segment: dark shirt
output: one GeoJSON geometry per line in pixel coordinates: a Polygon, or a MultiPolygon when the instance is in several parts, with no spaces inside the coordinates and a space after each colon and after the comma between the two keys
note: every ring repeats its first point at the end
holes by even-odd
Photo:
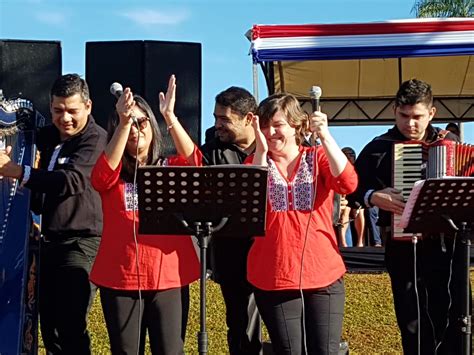
{"type": "MultiPolygon", "coordinates": [[[[220,283],[231,282],[244,282],[241,280],[246,280],[246,269],[247,255],[253,241],[251,236],[247,236],[236,230],[235,237],[216,237],[212,239],[211,246],[211,254],[210,267],[213,271],[212,276],[213,280],[220,283]]],[[[200,149],[203,155],[203,165],[209,165],[242,164],[249,154],[244,151],[234,144],[223,143],[217,137],[202,145],[200,149]]],[[[253,149],[249,149],[253,153],[253,149]]]]}
{"type": "Polygon", "coordinates": [[[199,148],[203,155],[203,165],[214,165],[237,164],[242,164],[247,157],[249,155],[254,152],[255,143],[252,144],[254,148],[247,150],[251,153],[247,153],[237,146],[237,145],[229,143],[223,143],[217,137],[207,142],[199,148]]]}
{"type": "MultiPolygon", "coordinates": [[[[372,189],[376,191],[392,186],[392,145],[396,142],[409,141],[395,126],[382,135],[375,138],[365,146],[356,160],[355,165],[356,171],[359,177],[359,184],[357,190],[352,194],[348,196],[349,206],[354,207],[360,206],[365,207],[364,198],[367,191],[372,189]]],[[[431,143],[440,139],[441,129],[430,125],[426,128],[428,133],[426,143],[431,143]]],[[[390,226],[391,222],[391,213],[380,209],[378,224],[380,226],[390,226]]],[[[453,134],[448,132],[444,139],[459,141],[459,138],[453,134]]]]}
{"type": "Polygon", "coordinates": [[[106,145],[107,137],[105,130],[96,124],[93,118],[89,116],[87,124],[80,133],[61,142],[58,129],[53,125],[42,128],[38,133],[37,146],[41,156],[39,169],[31,169],[31,174],[25,186],[37,193],[42,193],[42,200],[39,209],[34,212],[42,214],[42,233],[48,238],[65,238],[83,235],[98,236],[102,233],[102,213],[100,195],[91,187],[90,178],[92,169],[98,157],[103,151],[106,145]],[[52,163],[51,159],[56,147],[62,144],[57,157],[52,163]],[[50,163],[54,164],[52,171],[47,171],[50,163]]]}

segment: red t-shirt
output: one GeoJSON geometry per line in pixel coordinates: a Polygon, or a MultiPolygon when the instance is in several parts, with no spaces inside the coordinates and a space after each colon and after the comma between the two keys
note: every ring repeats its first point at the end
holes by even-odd
{"type": "MultiPolygon", "coordinates": [[[[258,288],[265,290],[312,289],[328,286],[341,277],[347,271],[339,251],[332,221],[334,198],[334,193],[347,194],[355,190],[357,183],[357,176],[352,165],[348,163],[342,173],[334,178],[330,172],[329,163],[322,147],[301,147],[297,165],[292,176],[288,180],[281,173],[273,160],[268,157],[268,195],[266,227],[266,236],[256,237],[248,256],[248,281],[258,288]],[[312,214],[310,210],[315,190],[314,177],[317,176],[316,197],[312,214]],[[303,268],[301,266],[304,250],[303,268]]],[[[245,162],[252,162],[253,156],[249,156],[245,162]]]]}
{"type": "MultiPolygon", "coordinates": [[[[133,189],[133,184],[124,182],[120,177],[121,164],[113,171],[109,165],[104,152],[99,158],[92,172],[91,181],[94,188],[100,193],[104,220],[101,242],[90,276],[91,281],[96,285],[114,289],[127,290],[138,290],[138,283],[136,260],[136,248],[133,235],[133,208],[137,203],[137,196],[133,189]]],[[[140,280],[140,290],[160,290],[179,287],[189,284],[199,278],[200,270],[198,257],[190,236],[142,235],[137,233],[140,280]]],[[[180,157],[167,158],[167,165],[189,165],[185,159],[180,157]]],[[[136,218],[136,227],[138,232],[138,212],[136,218]]],[[[195,157],[195,161],[200,161],[200,157],[195,157]]],[[[195,155],[199,153],[195,148],[195,155]]]]}

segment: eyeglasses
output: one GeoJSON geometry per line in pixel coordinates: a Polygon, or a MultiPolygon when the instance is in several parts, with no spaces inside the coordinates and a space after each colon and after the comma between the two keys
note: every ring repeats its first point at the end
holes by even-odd
{"type": "Polygon", "coordinates": [[[148,125],[149,118],[147,117],[136,117],[136,120],[138,124],[139,128],[141,131],[145,130],[148,125]]]}

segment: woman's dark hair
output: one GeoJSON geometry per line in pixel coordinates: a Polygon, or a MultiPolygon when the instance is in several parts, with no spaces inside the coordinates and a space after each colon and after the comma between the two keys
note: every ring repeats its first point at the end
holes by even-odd
{"type": "MultiPolygon", "coordinates": [[[[144,98],[138,95],[134,95],[134,99],[137,107],[143,111],[149,119],[149,123],[151,126],[153,135],[149,149],[146,165],[156,165],[160,162],[162,151],[162,136],[155,116],[151,108],[145,100],[144,98]]],[[[127,150],[125,149],[122,159],[122,167],[120,177],[127,182],[133,182],[133,177],[135,168],[136,158],[129,154],[127,150]]],[[[119,117],[115,109],[109,117],[108,126],[108,141],[110,141],[119,123],[119,117]]]]}
{"type": "Polygon", "coordinates": [[[289,125],[296,129],[296,144],[301,145],[304,141],[304,134],[308,131],[309,119],[308,115],[302,108],[296,97],[290,94],[284,93],[278,93],[270,96],[263,100],[259,105],[257,110],[257,114],[259,117],[260,126],[264,128],[269,126],[271,120],[276,113],[280,111],[284,114],[289,125]]]}

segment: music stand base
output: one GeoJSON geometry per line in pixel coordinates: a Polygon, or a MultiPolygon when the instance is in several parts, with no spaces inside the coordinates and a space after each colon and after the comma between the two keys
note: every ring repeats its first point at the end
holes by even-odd
{"type": "Polygon", "coordinates": [[[212,234],[212,223],[208,222],[205,223],[205,229],[201,228],[201,222],[194,222],[194,232],[197,239],[200,250],[200,261],[201,265],[200,274],[200,329],[197,334],[198,348],[199,355],[205,355],[208,351],[208,334],[206,330],[206,286],[207,264],[207,250],[212,234]]]}
{"type": "Polygon", "coordinates": [[[199,331],[198,334],[198,350],[200,355],[207,354],[208,350],[208,336],[207,332],[203,332],[199,331]]]}

